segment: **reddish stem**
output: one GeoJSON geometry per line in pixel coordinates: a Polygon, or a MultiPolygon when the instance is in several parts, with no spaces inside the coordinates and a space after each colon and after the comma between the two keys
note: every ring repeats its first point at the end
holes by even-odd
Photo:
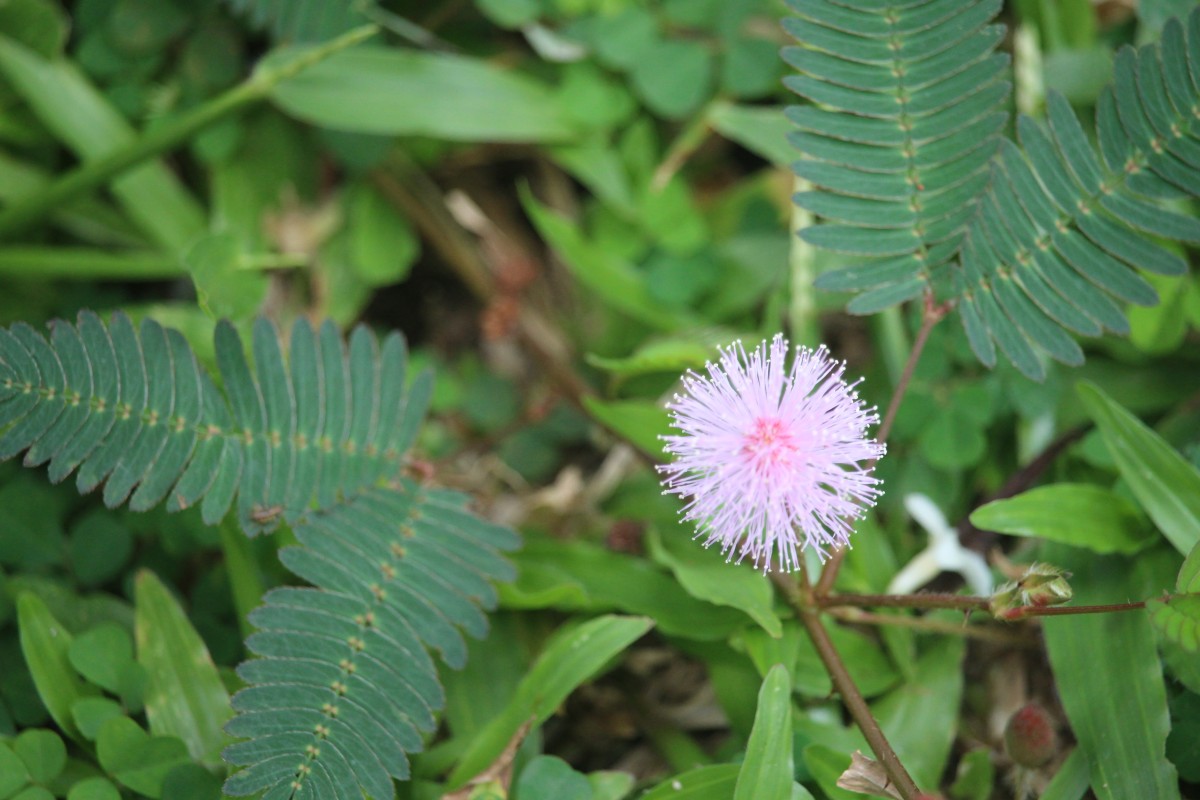
{"type": "MultiPolygon", "coordinates": [[[[950,310],[950,304],[935,304],[932,292],[927,292],[924,297],[924,301],[921,325],[901,375],[894,389],[875,439],[881,443],[886,443],[900,406],[913,376],[916,365],[933,328],[950,310]]],[[[815,588],[816,598],[822,598],[830,594],[845,556],[846,548],[842,547],[835,550],[823,568],[815,588]]],[[[877,460],[873,459],[866,464],[868,469],[872,468],[877,460]]]]}

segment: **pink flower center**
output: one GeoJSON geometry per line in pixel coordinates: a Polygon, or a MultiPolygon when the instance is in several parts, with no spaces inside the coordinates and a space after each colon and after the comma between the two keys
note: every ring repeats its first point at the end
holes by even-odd
{"type": "Polygon", "coordinates": [[[790,467],[801,445],[792,431],[780,419],[771,417],[761,417],[755,420],[749,432],[745,434],[741,452],[756,471],[767,473],[775,472],[790,467]]]}

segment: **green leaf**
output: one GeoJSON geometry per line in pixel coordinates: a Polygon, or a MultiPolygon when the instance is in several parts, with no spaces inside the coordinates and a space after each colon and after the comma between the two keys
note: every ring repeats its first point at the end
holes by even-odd
{"type": "Polygon", "coordinates": [[[353,191],[348,200],[348,221],[350,228],[350,248],[356,275],[370,286],[381,286],[401,282],[408,274],[420,252],[420,243],[411,223],[406,217],[402,216],[370,184],[362,184],[353,191]]]}
{"type": "Polygon", "coordinates": [[[638,400],[608,401],[585,395],[583,399],[584,406],[590,415],[602,424],[646,453],[658,459],[662,451],[661,437],[672,432],[668,412],[660,405],[638,400]]]}
{"type": "Polygon", "coordinates": [[[791,125],[778,108],[769,108],[733,104],[726,101],[716,101],[709,106],[707,116],[710,123],[717,132],[777,166],[787,166],[796,159],[797,153],[787,140],[786,134],[791,129],[791,125]]]}
{"type": "Polygon", "coordinates": [[[1089,549],[1098,553],[1135,553],[1152,543],[1157,536],[1141,524],[1136,509],[1124,498],[1109,490],[1089,484],[1070,484],[1064,483],[1032,489],[1014,497],[988,503],[972,512],[970,520],[978,528],[1017,536],[1036,537],[1089,549]]]}
{"type": "Polygon", "coordinates": [[[70,530],[68,541],[72,572],[77,580],[84,586],[95,587],[108,582],[119,574],[133,551],[133,538],[128,528],[107,513],[96,511],[85,516],[76,522],[70,530]]]}
{"type": "Polygon", "coordinates": [[[45,730],[33,729],[24,731],[13,740],[12,749],[21,760],[31,780],[36,783],[47,784],[54,780],[66,766],[67,758],[66,746],[56,732],[45,730]]]}
{"type": "Polygon", "coordinates": [[[595,293],[596,297],[617,310],[651,327],[668,330],[683,327],[688,324],[689,317],[683,313],[666,310],[652,298],[643,276],[629,263],[583,238],[576,225],[539,203],[528,190],[522,189],[521,194],[523,206],[539,233],[559,255],[577,280],[585,287],[595,293]]]}
{"type": "Polygon", "coordinates": [[[1053,778],[1042,793],[1040,800],[1081,800],[1087,791],[1089,783],[1089,761],[1087,755],[1081,749],[1075,748],[1059,767],[1053,778]]]}
{"type": "Polygon", "coordinates": [[[528,721],[538,726],[549,717],[575,688],[595,675],[613,658],[650,629],[653,622],[644,618],[605,616],[582,623],[565,631],[548,644],[517,689],[509,705],[472,743],[451,774],[447,782],[450,787],[460,786],[480,772],[498,756],[520,727],[528,721]]]}
{"type": "Polygon", "coordinates": [[[632,67],[630,74],[633,87],[652,111],[669,119],[681,119],[699,107],[711,91],[715,71],[712,57],[703,44],[693,41],[672,39],[663,41],[645,51],[632,67]]]}
{"type": "Polygon", "coordinates": [[[230,232],[219,232],[206,235],[196,240],[184,255],[183,262],[195,285],[199,304],[215,319],[243,320],[252,316],[263,302],[267,286],[267,278],[261,271],[242,268],[241,245],[237,236],[230,232]]]}
{"type": "Polygon", "coordinates": [[[589,354],[585,357],[589,364],[603,369],[620,378],[628,378],[661,372],[681,374],[687,370],[700,368],[713,356],[713,348],[693,337],[651,340],[640,346],[630,356],[615,358],[589,354]]]}
{"type": "Polygon", "coordinates": [[[1147,608],[1150,613],[1151,622],[1169,639],[1177,643],[1187,651],[1194,654],[1200,651],[1200,595],[1173,596],[1165,600],[1151,600],[1147,602],[1147,608]]]}
{"type": "Polygon", "coordinates": [[[38,786],[31,786],[14,796],[11,800],[54,800],[54,796],[48,789],[38,786]]]}
{"type": "Polygon", "coordinates": [[[125,713],[120,704],[108,697],[87,697],[77,700],[71,707],[72,717],[84,738],[90,740],[95,739],[104,723],[117,716],[121,716],[125,713]]]}
{"type": "Polygon", "coordinates": [[[673,577],[657,569],[646,559],[623,555],[584,541],[565,542],[531,537],[514,557],[520,571],[516,584],[503,590],[504,605],[510,608],[552,608],[598,612],[615,610],[653,618],[657,627],[668,635],[711,641],[726,638],[729,633],[745,624],[745,614],[730,608],[714,606],[689,595],[673,577]],[[707,621],[703,627],[694,623],[699,617],[707,621]]]}
{"type": "Polygon", "coordinates": [[[113,623],[104,623],[76,637],[70,646],[68,653],[71,664],[82,677],[114,694],[120,694],[128,679],[124,675],[136,666],[133,657],[133,643],[125,628],[113,623]]]}
{"type": "Polygon", "coordinates": [[[67,800],[120,800],[120,792],[110,781],[102,777],[84,778],[72,786],[67,796],[67,800]]]}
{"type": "Polygon", "coordinates": [[[652,531],[647,539],[653,559],[669,568],[686,591],[694,597],[721,606],[727,606],[743,611],[773,637],[782,636],[781,623],[773,608],[774,590],[766,576],[754,570],[733,565],[715,549],[700,547],[696,542],[685,539],[683,529],[675,529],[666,537],[660,537],[656,531],[652,531]]]}
{"type": "Polygon", "coordinates": [[[204,643],[173,596],[152,572],[145,570],[138,573],[135,583],[135,622],[138,661],[145,670],[147,678],[145,707],[151,733],[181,738],[193,759],[213,764],[219,763],[219,752],[229,741],[220,729],[232,714],[229,696],[204,643]]]}
{"type": "Polygon", "coordinates": [[[72,641],[71,635],[51,614],[45,603],[34,594],[24,593],[18,596],[17,604],[21,649],[42,701],[59,727],[71,738],[81,740],[81,734],[74,721],[71,711],[73,704],[81,698],[94,694],[94,690],[85,687],[70,664],[68,654],[72,641]]]}
{"type": "Polygon", "coordinates": [[[639,800],[728,800],[735,790],[741,770],[740,764],[720,764],[701,767],[675,776],[664,781],[642,796],[639,800]]]}
{"type": "MultiPolygon", "coordinates": [[[[0,36],[0,67],[13,87],[20,93],[50,130],[86,162],[94,162],[133,141],[136,133],[72,62],[64,60],[47,60],[13,41],[0,36]]],[[[198,203],[162,162],[151,162],[132,168],[113,181],[112,189],[128,213],[156,242],[174,253],[180,253],[204,228],[204,215],[198,203]]]]}
{"type": "MultiPolygon", "coordinates": [[[[1117,800],[1134,797],[1179,798],[1177,774],[1165,757],[1165,743],[1170,727],[1163,677],[1153,630],[1146,615],[1140,612],[1053,617],[1043,620],[1047,647],[1058,691],[1080,748],[1090,764],[1091,785],[1099,800],[1117,800]]],[[[1046,545],[1043,550],[1044,559],[1072,571],[1076,598],[1082,604],[1121,601],[1144,591],[1125,558],[1094,557],[1061,545],[1046,545]]]]}
{"type": "Polygon", "coordinates": [[[162,795],[170,800],[214,800],[221,797],[221,782],[219,778],[199,764],[187,763],[172,767],[164,777],[162,795]]]}
{"type": "Polygon", "coordinates": [[[1176,584],[1176,590],[1181,593],[1200,594],[1200,543],[1192,548],[1179,571],[1176,584]]]}
{"type": "Polygon", "coordinates": [[[1200,473],[1159,436],[1110,398],[1094,384],[1084,383],[1076,388],[1087,411],[1099,428],[1122,476],[1157,527],[1180,552],[1186,555],[1200,542],[1200,473]]]}
{"type": "Polygon", "coordinates": [[[15,753],[7,743],[0,743],[0,797],[10,797],[29,782],[30,777],[23,760],[15,753]]]}
{"type": "Polygon", "coordinates": [[[531,760],[521,772],[516,782],[514,795],[518,798],[526,798],[533,800],[540,798],[554,798],[558,800],[593,800],[593,791],[587,777],[571,768],[567,763],[558,757],[542,755],[531,760]]]}
{"type": "Polygon", "coordinates": [[[771,669],[764,680],[759,694],[755,721],[735,787],[734,800],[752,800],[763,798],[789,796],[794,774],[792,746],[792,708],[790,679],[786,666],[779,664],[771,669]]]}
{"type": "MultiPolygon", "coordinates": [[[[445,54],[364,45],[336,55],[277,85],[272,92],[272,100],[288,113],[300,119],[331,129],[374,134],[422,136],[454,141],[479,142],[550,142],[570,139],[575,133],[549,89],[535,80],[477,59],[445,54]],[[356,109],[354,114],[344,113],[348,106],[356,109]]],[[[269,57],[260,70],[295,57],[295,49],[286,49],[269,57]]]]}
{"type": "Polygon", "coordinates": [[[155,799],[162,797],[163,782],[167,773],[176,766],[188,763],[188,752],[183,742],[174,737],[151,737],[130,718],[119,717],[108,721],[101,729],[97,738],[97,754],[101,767],[121,783],[134,791],[155,799]]]}
{"type": "Polygon", "coordinates": [[[956,735],[964,682],[962,664],[966,644],[962,638],[947,637],[936,642],[920,656],[914,670],[914,678],[873,703],[871,708],[901,760],[919,786],[936,787],[948,761],[956,735]],[[911,731],[923,731],[924,735],[916,737],[909,735],[911,731]]]}
{"type": "Polygon", "coordinates": [[[23,45],[45,58],[51,58],[61,55],[68,33],[70,22],[64,10],[51,0],[11,0],[0,6],[0,30],[7,32],[23,45]]]}

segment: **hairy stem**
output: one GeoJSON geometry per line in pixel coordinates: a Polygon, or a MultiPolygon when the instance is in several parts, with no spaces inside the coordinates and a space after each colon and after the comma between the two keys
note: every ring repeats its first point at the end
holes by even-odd
{"type": "Polygon", "coordinates": [[[1012,647],[1031,648],[1038,646],[1036,637],[1008,631],[996,626],[981,626],[915,616],[880,614],[864,611],[854,608],[839,608],[827,609],[830,615],[846,623],[879,626],[903,627],[926,633],[955,635],[1012,647]]]}
{"type": "Polygon", "coordinates": [[[167,123],[144,133],[125,146],[103,157],[82,165],[38,192],[10,206],[0,213],[0,237],[18,232],[80,195],[99,188],[127,170],[181,144],[211,124],[265,98],[276,85],[336,53],[362,41],[377,32],[377,26],[369,25],[355,29],[323,45],[306,50],[288,61],[256,70],[252,76],[236,87],[167,123]]]}
{"type": "Polygon", "coordinates": [[[950,609],[987,611],[991,605],[989,598],[942,593],[898,594],[863,594],[840,593],[817,598],[818,604],[824,608],[843,606],[852,606],[861,608],[874,607],[912,608],[925,609],[950,609]]]}
{"type": "MultiPolygon", "coordinates": [[[[947,315],[950,307],[946,304],[935,304],[932,293],[928,291],[924,298],[921,325],[902,373],[893,391],[876,437],[878,442],[886,443],[900,406],[913,376],[916,365],[934,326],[947,315]]],[[[846,547],[835,549],[829,561],[825,565],[816,585],[815,593],[818,598],[829,595],[845,557],[846,547]]],[[[873,467],[875,460],[868,462],[868,468],[873,467]]]]}
{"type": "MultiPolygon", "coordinates": [[[[969,612],[973,611],[992,612],[991,598],[940,593],[885,595],[839,593],[813,599],[823,609],[832,609],[844,607],[866,608],[875,607],[926,609],[956,609],[969,612]]],[[[1010,621],[1032,617],[1055,616],[1132,611],[1145,608],[1146,600],[1125,603],[1071,606],[1019,606],[1000,613],[999,618],[1010,621]]]]}
{"type": "Polygon", "coordinates": [[[1033,617],[1062,616],[1133,611],[1144,609],[1147,601],[1126,602],[1128,603],[1072,606],[1023,606],[1011,609],[1000,615],[1005,621],[1013,621],[1033,617]]]}
{"type": "Polygon", "coordinates": [[[891,746],[850,674],[823,624],[813,604],[812,590],[803,566],[800,571],[802,585],[798,585],[785,574],[773,573],[772,578],[806,630],[836,690],[841,696],[844,704],[877,758],[904,800],[914,800],[920,796],[920,791],[891,746]]]}

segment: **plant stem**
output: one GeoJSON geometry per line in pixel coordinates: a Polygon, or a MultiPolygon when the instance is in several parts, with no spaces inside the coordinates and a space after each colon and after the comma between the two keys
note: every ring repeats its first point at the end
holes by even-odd
{"type": "Polygon", "coordinates": [[[1033,637],[1010,632],[995,626],[987,626],[963,624],[917,616],[878,614],[851,608],[828,608],[830,615],[846,623],[909,628],[920,632],[955,635],[1014,647],[1029,648],[1035,647],[1037,640],[1033,637]]]}
{"type": "MultiPolygon", "coordinates": [[[[880,607],[926,609],[951,609],[992,612],[990,598],[939,593],[884,595],[839,593],[822,597],[814,597],[815,601],[822,609],[845,607],[880,607]]],[[[996,615],[1002,620],[1013,621],[1032,617],[1057,616],[1131,611],[1145,608],[1146,600],[1125,603],[1072,606],[1018,606],[996,615]]]]}
{"type": "Polygon", "coordinates": [[[1076,606],[1023,606],[1012,609],[1002,614],[1001,618],[1007,621],[1013,621],[1033,617],[1061,616],[1132,611],[1144,609],[1147,601],[1137,601],[1117,604],[1086,605],[1076,606]]]}
{"type": "MultiPolygon", "coordinates": [[[[877,434],[876,440],[881,443],[886,443],[900,406],[913,376],[916,365],[934,326],[945,317],[951,307],[947,304],[935,305],[932,292],[927,292],[924,297],[921,325],[902,373],[895,387],[877,434]]],[[[824,597],[830,593],[845,556],[846,547],[835,549],[822,571],[814,592],[818,598],[824,597]]],[[[867,463],[868,470],[875,465],[875,459],[867,463]]]]}
{"type": "Polygon", "coordinates": [[[840,593],[817,598],[818,604],[824,608],[843,606],[933,609],[950,609],[987,611],[990,606],[989,598],[942,593],[900,594],[896,595],[840,593]]]}
{"type": "Polygon", "coordinates": [[[849,674],[842,659],[812,604],[812,590],[805,571],[801,566],[802,587],[798,585],[785,574],[773,573],[772,578],[805,628],[821,660],[844,704],[877,758],[904,800],[913,800],[920,796],[920,791],[891,746],[854,681],[849,674]]]}
{"type": "Polygon", "coordinates": [[[145,132],[127,145],[100,158],[82,165],[38,192],[0,212],[0,237],[18,232],[80,195],[101,187],[123,172],[180,144],[215,122],[265,98],[275,86],[339,51],[358,43],[377,32],[377,26],[367,25],[353,30],[327,43],[304,51],[295,57],[277,66],[268,66],[258,69],[245,81],[227,92],[163,125],[145,132]]]}

